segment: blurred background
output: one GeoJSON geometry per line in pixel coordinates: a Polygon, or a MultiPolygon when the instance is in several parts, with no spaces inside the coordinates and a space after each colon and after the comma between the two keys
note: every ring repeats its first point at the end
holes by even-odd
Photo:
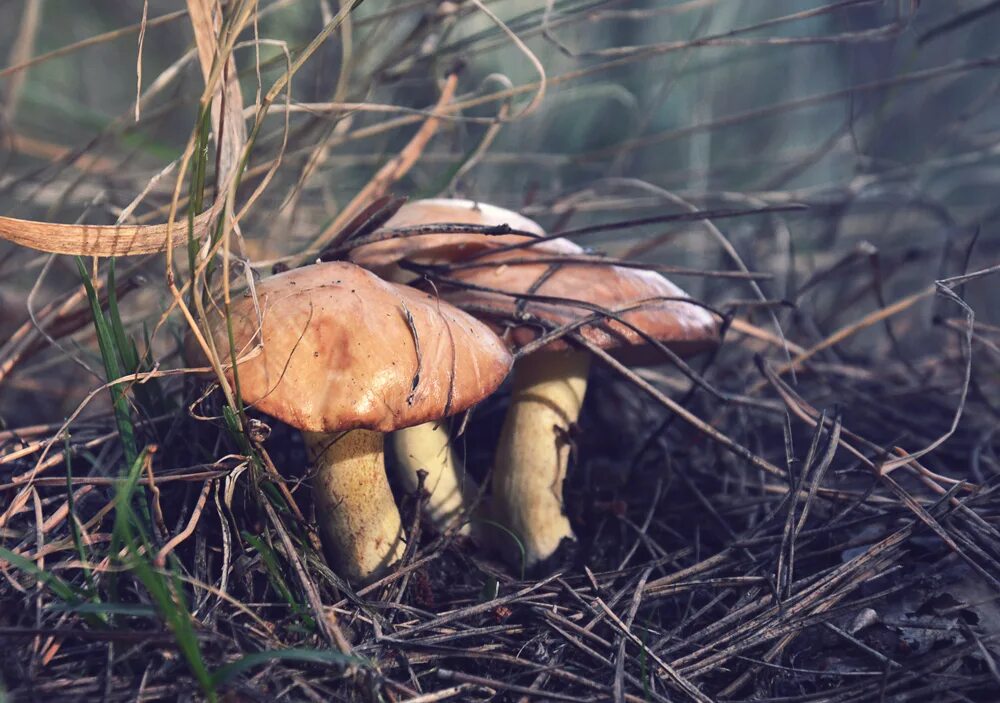
{"type": "MultiPolygon", "coordinates": [[[[713,304],[764,299],[795,304],[750,317],[806,343],[944,277],[996,263],[1000,245],[996,234],[1000,59],[995,53],[1000,10],[989,0],[852,0],[829,2],[798,0],[581,0],[393,3],[368,0],[304,64],[263,121],[239,193],[245,199],[280,155],[280,165],[241,225],[246,261],[265,274],[274,259],[302,251],[389,158],[405,145],[437,98],[448,72],[459,71],[455,111],[392,193],[410,196],[459,195],[519,209],[552,229],[625,221],[691,210],[752,209],[800,204],[807,209],[698,222],[621,227],[581,241],[616,255],[708,269],[748,268],[772,275],[756,289],[746,282],[689,277],[677,282],[713,304]]],[[[164,222],[177,173],[156,177],[179,158],[193,130],[202,83],[191,27],[182,2],[9,0],[0,3],[0,52],[9,67],[0,74],[0,213],[51,222],[114,223],[131,204],[126,222],[164,222]]],[[[247,113],[339,7],[330,0],[263,0],[257,21],[234,51],[247,113]]],[[[28,413],[22,420],[58,417],[75,406],[86,386],[65,385],[93,351],[86,329],[13,365],[3,384],[0,414],[28,413]]],[[[0,250],[0,339],[78,283],[74,262],[4,245],[0,250]]],[[[956,338],[933,319],[962,315],[955,305],[929,299],[893,322],[907,335],[906,355],[933,352],[956,338]]],[[[162,256],[128,260],[144,277],[125,303],[128,321],[153,323],[164,306],[162,256]]],[[[982,323],[999,323],[995,278],[972,281],[962,291],[982,323]]],[[[843,354],[884,355],[901,351],[882,330],[853,335],[839,349],[843,354]]],[[[167,321],[152,334],[161,355],[175,349],[174,321],[167,321]]]]}

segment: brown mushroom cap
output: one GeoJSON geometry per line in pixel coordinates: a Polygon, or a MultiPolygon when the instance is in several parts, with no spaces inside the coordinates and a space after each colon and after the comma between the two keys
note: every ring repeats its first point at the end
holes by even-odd
{"type": "MultiPolygon", "coordinates": [[[[350,252],[350,260],[380,274],[388,272],[400,260],[407,259],[424,264],[436,264],[465,259],[483,250],[525,241],[528,237],[521,235],[488,235],[480,233],[441,233],[389,239],[360,246],[350,252]]],[[[507,225],[513,229],[544,235],[544,231],[538,223],[510,210],[469,200],[443,198],[419,200],[406,203],[384,224],[383,228],[402,228],[433,224],[469,224],[491,226],[507,225]]],[[[546,242],[535,248],[553,251],[551,242],[546,242]]]]}
{"type": "MultiPolygon", "coordinates": [[[[386,432],[436,419],[464,410],[493,392],[507,375],[513,360],[501,341],[482,322],[427,293],[381,280],[372,273],[344,261],[312,265],[273,276],[256,286],[260,318],[249,293],[234,300],[231,306],[233,337],[237,349],[240,388],[244,402],[297,428],[315,432],[331,432],[361,428],[386,432]]],[[[211,323],[212,335],[225,366],[229,363],[229,345],[225,320],[219,316],[211,323]]]]}
{"type": "MultiPolygon", "coordinates": [[[[437,234],[391,239],[359,247],[349,255],[352,261],[379,272],[388,272],[402,258],[425,264],[455,263],[475,259],[483,267],[455,269],[446,277],[512,294],[532,294],[577,300],[608,310],[623,309],[645,300],[649,303],[621,315],[622,322],[610,319],[583,327],[580,331],[588,341],[637,363],[661,357],[631,325],[683,355],[700,351],[718,344],[719,317],[693,302],[683,302],[690,297],[676,285],[655,272],[609,265],[567,239],[552,239],[518,249],[492,252],[507,245],[525,242],[531,238],[521,235],[437,234]],[[584,258],[593,263],[523,263],[525,259],[550,258],[584,258]]],[[[530,301],[520,303],[510,295],[457,288],[439,287],[444,298],[457,305],[474,307],[474,315],[488,320],[516,348],[531,342],[543,332],[538,325],[512,325],[510,321],[522,312],[558,327],[591,314],[592,310],[571,304],[530,301]]],[[[491,226],[503,224],[544,236],[539,224],[514,212],[484,203],[453,199],[429,199],[405,203],[384,227],[407,227],[439,223],[463,223],[491,226]]],[[[567,349],[568,343],[560,340],[546,346],[548,350],[567,349]]]]}
{"type": "MultiPolygon", "coordinates": [[[[633,327],[682,355],[694,353],[716,345],[719,340],[720,318],[691,300],[682,289],[656,272],[610,265],[597,256],[585,256],[579,248],[575,258],[582,257],[589,263],[522,263],[537,256],[552,259],[554,254],[530,247],[488,254],[477,258],[477,262],[490,265],[481,267],[458,269],[447,275],[452,279],[499,292],[463,289],[459,287],[441,288],[442,297],[457,305],[470,306],[477,317],[493,320],[497,327],[507,326],[506,337],[516,348],[530,343],[544,331],[537,325],[518,325],[512,321],[524,314],[558,327],[593,314],[594,310],[569,303],[517,299],[507,294],[527,294],[580,301],[604,310],[628,310],[618,315],[621,321],[608,317],[600,322],[584,326],[579,331],[589,342],[639,363],[662,357],[633,327]]],[[[567,342],[559,340],[545,347],[551,350],[567,348],[567,342]]]]}

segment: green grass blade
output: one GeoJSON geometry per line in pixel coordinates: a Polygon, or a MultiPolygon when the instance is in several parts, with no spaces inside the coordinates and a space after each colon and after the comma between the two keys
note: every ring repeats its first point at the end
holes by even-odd
{"type": "Polygon", "coordinates": [[[352,665],[367,667],[369,663],[364,660],[334,651],[302,648],[293,648],[281,650],[266,650],[245,655],[234,662],[219,668],[212,676],[213,683],[217,686],[224,684],[240,674],[249,670],[259,665],[273,661],[290,661],[306,663],[352,665]]]}
{"type": "Polygon", "coordinates": [[[140,523],[130,505],[132,496],[135,491],[142,464],[140,459],[133,467],[127,480],[119,484],[115,505],[114,537],[121,540],[126,548],[125,566],[143,585],[149,594],[157,612],[170,631],[193,676],[198,682],[208,700],[213,701],[217,700],[216,692],[195,631],[191,616],[185,601],[181,581],[175,577],[169,578],[154,568],[149,560],[153,551],[152,546],[144,534],[140,523]]]}
{"type": "MultiPolygon", "coordinates": [[[[110,328],[102,310],[100,301],[83,260],[81,257],[76,257],[77,266],[90,303],[100,350],[108,382],[122,376],[119,360],[121,355],[117,348],[114,334],[110,328]]],[[[116,422],[128,465],[133,464],[138,453],[135,438],[135,432],[130,413],[125,388],[119,384],[110,389],[116,422]]]]}
{"type": "Polygon", "coordinates": [[[243,530],[242,534],[245,540],[251,544],[259,553],[272,584],[290,606],[292,610],[298,614],[311,630],[316,628],[316,623],[309,615],[304,605],[297,601],[282,575],[282,571],[276,555],[269,545],[261,538],[243,530]]]}
{"type": "Polygon", "coordinates": [[[82,614],[115,615],[130,617],[155,617],[157,613],[155,608],[147,605],[126,603],[81,603],[79,604],[59,604],[49,607],[48,610],[70,612],[82,614]]]}
{"type": "Polygon", "coordinates": [[[500,530],[508,536],[517,546],[519,550],[521,558],[520,569],[520,578],[524,581],[526,570],[526,550],[524,545],[518,535],[508,528],[501,524],[495,521],[487,519],[478,519],[474,521],[485,524],[500,530]]]}
{"type": "Polygon", "coordinates": [[[134,372],[140,370],[140,363],[137,350],[134,342],[125,332],[118,304],[115,273],[116,267],[116,259],[112,256],[109,260],[108,281],[107,285],[108,293],[108,315],[110,322],[110,327],[122,367],[127,372],[134,372]]]}
{"type": "Polygon", "coordinates": [[[8,562],[18,569],[31,575],[37,580],[42,583],[65,602],[73,604],[79,604],[85,599],[75,588],[57,576],[41,569],[32,561],[5,548],[0,546],[0,558],[8,562]]]}
{"type": "Polygon", "coordinates": [[[64,462],[66,469],[66,489],[68,514],[67,520],[75,548],[81,562],[84,575],[93,600],[98,603],[100,598],[91,569],[87,566],[88,556],[83,544],[82,538],[76,518],[75,503],[72,484],[73,474],[72,452],[70,446],[70,439],[67,433],[64,448],[64,462]]]}
{"type": "MultiPolygon", "coordinates": [[[[188,194],[189,198],[188,223],[188,240],[187,245],[189,269],[193,277],[196,269],[198,251],[201,244],[194,235],[194,220],[196,216],[204,207],[206,181],[209,158],[211,123],[211,112],[209,108],[204,108],[199,116],[198,131],[195,154],[192,160],[191,169],[191,179],[188,194]]],[[[193,285],[190,293],[192,305],[197,294],[193,285]]]]}

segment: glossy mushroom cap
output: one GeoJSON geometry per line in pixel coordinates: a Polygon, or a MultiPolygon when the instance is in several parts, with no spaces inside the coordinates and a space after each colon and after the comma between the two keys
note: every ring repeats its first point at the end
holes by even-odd
{"type": "MultiPolygon", "coordinates": [[[[440,233],[389,239],[361,246],[351,251],[350,260],[382,275],[391,275],[395,278],[413,278],[412,274],[401,274],[395,265],[404,258],[423,264],[435,264],[463,260],[481,251],[531,239],[523,235],[490,235],[479,233],[440,233]]],[[[404,204],[382,227],[387,228],[401,228],[437,224],[468,224],[490,226],[507,225],[513,229],[544,235],[544,231],[539,224],[515,212],[491,205],[468,200],[439,198],[412,201],[404,204]]],[[[550,247],[547,241],[542,247],[550,247]]]]}
{"type": "MultiPolygon", "coordinates": [[[[513,362],[509,351],[487,326],[436,297],[414,289],[384,281],[351,263],[336,262],[312,265],[276,275],[256,285],[257,307],[248,292],[233,301],[231,313],[233,336],[237,352],[240,389],[244,402],[303,431],[330,432],[360,428],[386,432],[461,412],[493,392],[506,376],[513,362]]],[[[225,320],[220,315],[211,323],[213,337],[224,365],[229,367],[229,344],[225,320]]]]}
{"type": "MultiPolygon", "coordinates": [[[[533,258],[559,258],[535,246],[487,254],[475,260],[484,266],[455,269],[448,277],[492,291],[463,289],[458,287],[442,288],[442,296],[451,302],[471,309],[478,318],[491,320],[514,347],[524,346],[544,332],[539,325],[519,324],[513,321],[525,315],[558,327],[591,315],[595,306],[601,310],[622,311],[617,320],[609,317],[581,328],[579,332],[590,342],[639,363],[663,357],[636,330],[666,345],[679,354],[691,354],[716,345],[719,340],[720,318],[690,299],[682,289],[655,272],[611,265],[564,240],[551,240],[562,243],[560,254],[574,259],[563,263],[532,263],[533,258]],[[516,299],[510,294],[542,296],[586,303],[586,307],[567,302],[516,299]]],[[[546,346],[548,350],[565,349],[568,343],[560,340],[546,346]]]]}

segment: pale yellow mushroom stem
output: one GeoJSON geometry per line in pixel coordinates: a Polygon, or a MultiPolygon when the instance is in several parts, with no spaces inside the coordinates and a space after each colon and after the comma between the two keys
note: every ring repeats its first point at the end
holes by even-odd
{"type": "Polygon", "coordinates": [[[400,516],[385,473],[382,433],[359,429],[339,434],[303,432],[306,444],[315,467],[312,483],[313,494],[320,531],[327,556],[336,572],[352,583],[361,584],[374,580],[403,556],[405,547],[400,516]]]}
{"type": "MultiPolygon", "coordinates": [[[[392,443],[396,459],[396,474],[410,492],[416,491],[418,484],[417,470],[427,471],[424,488],[430,494],[425,509],[431,523],[442,532],[451,527],[455,520],[465,514],[478,490],[474,481],[465,474],[464,467],[451,447],[449,433],[444,421],[425,423],[393,432],[392,443]]],[[[383,279],[405,284],[413,278],[413,274],[394,264],[391,271],[380,272],[383,279]]],[[[468,522],[459,529],[460,534],[469,534],[470,526],[468,522]]]]}
{"type": "MultiPolygon", "coordinates": [[[[442,420],[398,430],[391,435],[396,461],[397,474],[410,492],[416,491],[418,484],[418,471],[425,471],[424,489],[429,495],[424,510],[431,523],[443,531],[455,525],[458,519],[466,516],[467,510],[478,491],[478,487],[472,478],[466,475],[463,464],[452,448],[446,422],[442,420]]],[[[469,534],[470,526],[468,522],[459,527],[460,534],[469,534]]]]}
{"type": "Polygon", "coordinates": [[[586,388],[590,357],[587,352],[572,350],[563,352],[537,352],[519,361],[515,366],[511,404],[501,432],[492,479],[492,513],[494,518],[517,536],[524,549],[523,557],[519,547],[510,536],[497,536],[497,543],[510,563],[531,568],[554,554],[564,538],[575,539],[563,506],[563,484],[566,474],[570,451],[567,433],[578,418],[586,388]]]}

